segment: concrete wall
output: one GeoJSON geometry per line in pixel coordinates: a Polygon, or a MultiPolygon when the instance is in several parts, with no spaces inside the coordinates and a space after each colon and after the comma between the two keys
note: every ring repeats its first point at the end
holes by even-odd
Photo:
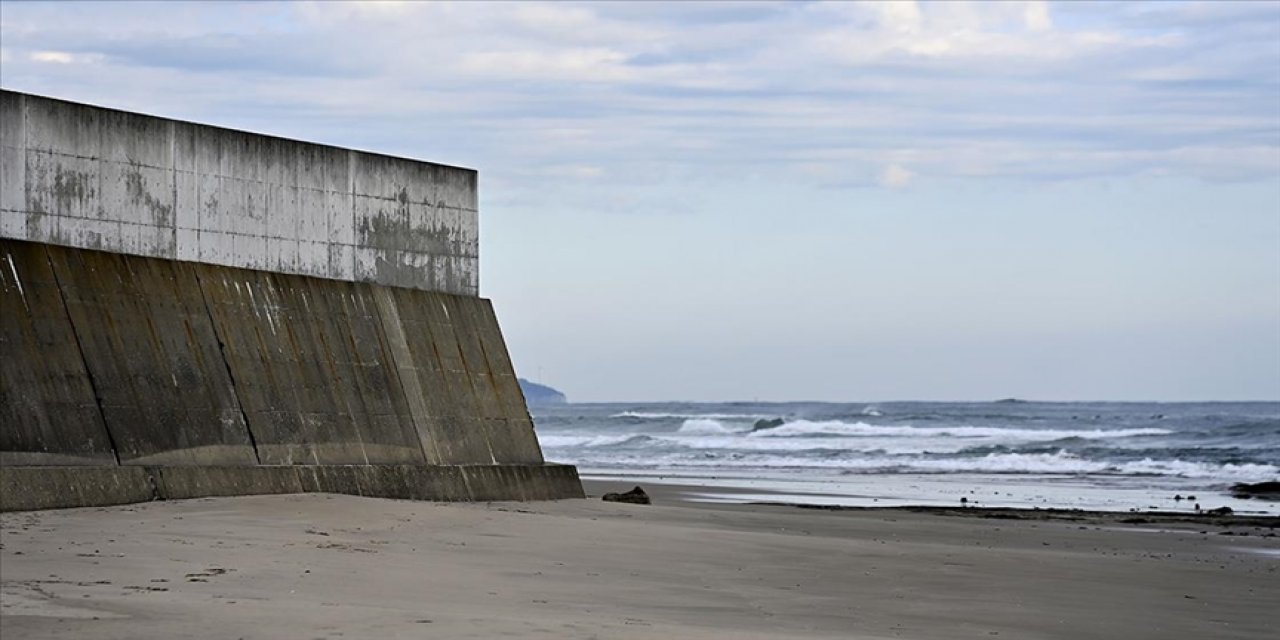
{"type": "Polygon", "coordinates": [[[335,493],[385,498],[439,501],[544,500],[585,497],[575,468],[567,465],[538,465],[470,466],[364,465],[216,467],[152,467],[130,466],[100,467],[0,467],[0,511],[13,511],[115,505],[166,499],[185,499],[215,496],[300,493],[335,493]]]}
{"type": "Polygon", "coordinates": [[[69,319],[67,308],[48,256],[42,245],[15,242],[7,243],[0,267],[0,465],[44,464],[63,465],[91,465],[114,464],[117,460],[84,359],[69,319]]]}
{"type": "Polygon", "coordinates": [[[0,237],[121,253],[429,290],[468,296],[478,296],[477,175],[475,171],[119,111],[8,91],[0,91],[0,237]]]}
{"type": "Polygon", "coordinates": [[[0,381],[0,463],[28,465],[104,464],[176,466],[410,464],[459,465],[541,464],[542,456],[489,301],[480,298],[77,249],[0,238],[0,347],[5,375],[0,381]]]}
{"type": "Polygon", "coordinates": [[[490,302],[478,297],[476,172],[152,117],[0,90],[0,510],[115,504],[159,498],[308,491],[439,500],[545,499],[583,496],[574,468],[545,464],[490,302]]]}

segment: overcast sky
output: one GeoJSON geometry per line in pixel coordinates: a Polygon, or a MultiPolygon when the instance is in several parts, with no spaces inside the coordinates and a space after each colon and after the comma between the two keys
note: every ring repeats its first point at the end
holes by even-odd
{"type": "Polygon", "coordinates": [[[481,293],[493,299],[519,374],[551,384],[578,401],[641,400],[1146,399],[1280,399],[1280,4],[1274,3],[655,3],[119,4],[2,2],[0,6],[0,84],[8,88],[165,116],[477,168],[481,177],[481,293]]]}

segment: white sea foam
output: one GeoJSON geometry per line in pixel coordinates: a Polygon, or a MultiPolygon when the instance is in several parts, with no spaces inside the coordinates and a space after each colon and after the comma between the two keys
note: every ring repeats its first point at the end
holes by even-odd
{"type": "Polygon", "coordinates": [[[712,435],[737,433],[746,430],[726,425],[718,419],[700,417],[694,418],[686,419],[678,431],[678,433],[699,435],[703,434],[712,435]]]}
{"type": "Polygon", "coordinates": [[[1222,464],[1150,459],[1127,462],[1108,462],[1083,459],[1065,452],[1051,454],[991,454],[977,458],[955,458],[914,460],[900,466],[903,470],[945,473],[976,472],[981,473],[1109,474],[1130,476],[1139,475],[1158,475],[1191,478],[1217,478],[1231,480],[1246,480],[1273,477],[1280,469],[1270,465],[1248,464],[1222,464]]]}
{"type": "Polygon", "coordinates": [[[1223,493],[1232,482],[1256,482],[1280,476],[1280,406],[1102,405],[1019,407],[1013,416],[1003,408],[939,405],[861,403],[841,405],[797,403],[791,405],[681,404],[569,408],[539,416],[538,433],[548,459],[633,475],[651,472],[656,476],[739,478],[750,484],[765,478],[782,478],[805,486],[835,484],[854,494],[894,498],[906,504],[945,500],[949,505],[974,489],[988,501],[1006,499],[1009,487],[1022,488],[1013,503],[1115,509],[1152,506],[1176,494],[1211,496],[1242,511],[1265,504],[1233,504],[1223,493]],[[776,428],[753,430],[758,419],[781,417],[789,421],[776,428]]]}
{"type": "Polygon", "coordinates": [[[979,473],[992,474],[1148,476],[1153,475],[1226,481],[1255,481],[1273,478],[1280,473],[1280,467],[1262,464],[1225,464],[1149,459],[1126,462],[1108,462],[1084,459],[1065,452],[1044,454],[997,453],[979,457],[927,458],[916,456],[890,456],[871,458],[808,458],[747,452],[733,452],[723,455],[711,456],[701,453],[670,454],[658,456],[625,455],[593,456],[588,460],[562,459],[567,462],[606,466],[656,468],[820,469],[855,474],[897,474],[904,473],[927,474],[948,474],[979,473]]]}
{"type": "Polygon", "coordinates": [[[609,416],[611,418],[625,418],[654,420],[669,419],[701,419],[724,420],[755,420],[770,417],[758,414],[714,413],[677,413],[655,412],[626,411],[620,413],[616,413],[609,416]]]}
{"type": "MultiPolygon", "coordinates": [[[[896,456],[907,454],[955,454],[975,446],[1014,446],[1051,442],[1066,438],[1090,440],[1166,434],[1164,429],[1070,430],[1045,430],[967,426],[945,427],[880,426],[861,423],[794,421],[775,428],[753,431],[748,423],[701,417],[685,419],[675,432],[640,434],[539,434],[542,447],[558,450],[582,447],[597,449],[621,446],[644,445],[715,452],[776,452],[780,454],[822,451],[896,456]],[[639,437],[643,442],[630,442],[639,437]]],[[[794,461],[802,467],[805,461],[794,461]]]]}
{"type": "MultiPolygon", "coordinates": [[[[818,451],[837,451],[845,453],[895,455],[932,453],[937,454],[958,453],[974,445],[972,441],[953,438],[836,437],[790,438],[746,438],[744,430],[736,430],[722,424],[718,427],[706,424],[684,427],[673,433],[645,437],[644,444],[657,448],[673,448],[713,452],[777,452],[781,454],[801,454],[818,451]]],[[[583,436],[540,435],[539,439],[544,449],[555,450],[556,454],[578,447],[604,448],[626,444],[641,436],[616,438],[612,436],[587,437],[583,436]]]]}
{"type": "Polygon", "coordinates": [[[847,437],[795,438],[746,438],[744,433],[730,431],[711,434],[702,434],[678,432],[669,436],[654,436],[655,445],[670,445],[699,450],[709,450],[794,453],[818,451],[837,451],[849,453],[878,453],[892,455],[898,454],[955,453],[969,447],[973,443],[955,439],[853,438],[847,437]]]}
{"type": "Polygon", "coordinates": [[[558,449],[564,449],[582,447],[606,447],[621,444],[628,441],[648,437],[640,434],[627,433],[629,434],[605,435],[585,435],[539,434],[538,438],[540,445],[545,448],[558,449]]]}
{"type": "Polygon", "coordinates": [[[1146,459],[1120,464],[1118,472],[1129,475],[1170,475],[1188,478],[1210,478],[1236,481],[1267,480],[1280,475],[1280,467],[1264,464],[1219,464],[1173,460],[1159,460],[1146,459]]]}
{"type": "Polygon", "coordinates": [[[1033,441],[1048,441],[1069,438],[1098,439],[1170,434],[1169,430],[1158,428],[1073,430],[1033,429],[967,426],[941,427],[924,427],[871,425],[863,422],[849,423],[838,421],[817,421],[797,420],[778,427],[752,432],[751,437],[844,436],[946,437],[967,438],[1008,438],[1033,441]]]}
{"type": "Polygon", "coordinates": [[[1027,473],[1074,474],[1107,472],[1109,464],[1105,462],[1082,459],[1076,456],[1061,451],[1056,453],[1048,454],[997,453],[975,458],[954,458],[913,460],[903,465],[906,469],[944,473],[967,472],[1006,473],[1027,473]]]}

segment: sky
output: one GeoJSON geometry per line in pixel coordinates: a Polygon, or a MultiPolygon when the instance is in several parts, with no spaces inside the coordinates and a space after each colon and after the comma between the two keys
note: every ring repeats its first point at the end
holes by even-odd
{"type": "Polygon", "coordinates": [[[621,3],[17,3],[0,1],[0,84],[6,88],[193,121],[476,168],[480,171],[481,293],[494,304],[519,375],[558,387],[574,401],[895,400],[1280,400],[1280,3],[807,2],[621,3]]]}

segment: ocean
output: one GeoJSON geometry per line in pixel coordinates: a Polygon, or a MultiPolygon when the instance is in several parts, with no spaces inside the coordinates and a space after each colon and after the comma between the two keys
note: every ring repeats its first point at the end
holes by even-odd
{"type": "Polygon", "coordinates": [[[686,499],[711,502],[773,501],[852,506],[961,505],[999,507],[1073,508],[1112,511],[1149,510],[1188,511],[1228,506],[1238,513],[1280,515],[1280,503],[1232,498],[1227,489],[1234,483],[1280,480],[1280,403],[1089,403],[1003,401],[983,403],[896,402],[874,403],[620,403],[535,406],[530,410],[547,460],[575,464],[584,478],[689,485],[686,499]]]}

